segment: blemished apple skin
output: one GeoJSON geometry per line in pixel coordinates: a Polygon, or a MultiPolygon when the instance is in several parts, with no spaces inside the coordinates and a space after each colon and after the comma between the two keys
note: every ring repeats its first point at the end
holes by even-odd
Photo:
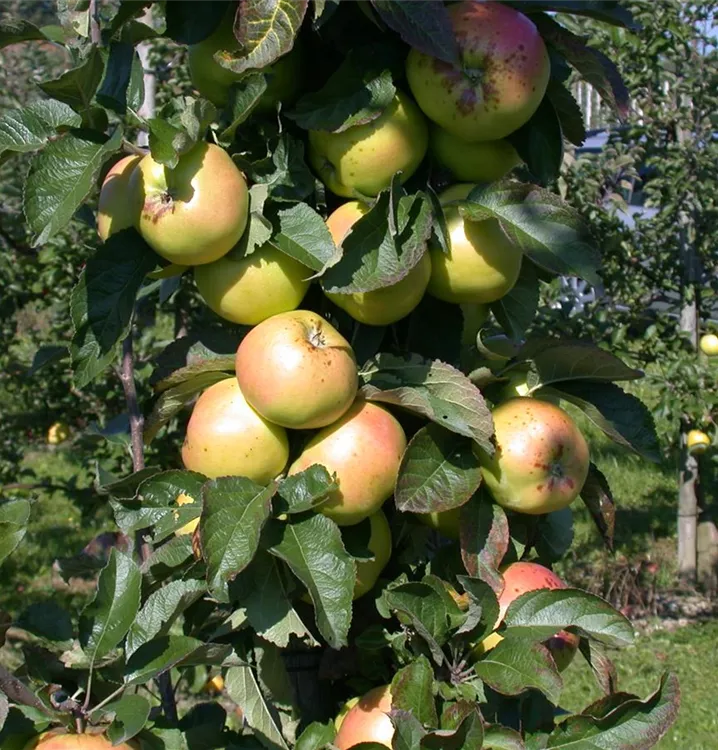
{"type": "Polygon", "coordinates": [[[358,743],[374,742],[391,748],[394,731],[394,726],[388,714],[392,707],[391,688],[387,685],[375,688],[366,693],[346,714],[343,719],[333,744],[340,750],[347,750],[358,743]]]}
{"type": "Polygon", "coordinates": [[[147,243],[161,256],[170,262],[182,265],[197,265],[213,262],[224,255],[237,244],[247,225],[249,200],[246,179],[225,150],[213,144],[201,143],[180,157],[177,168],[170,169],[155,161],[150,154],[143,157],[130,177],[130,189],[141,208],[137,224],[138,230],[147,243]]]}
{"type": "Polygon", "coordinates": [[[350,344],[330,323],[316,313],[304,310],[295,310],[268,318],[251,330],[239,345],[235,361],[236,377],[249,404],[266,419],[276,424],[293,429],[314,429],[331,424],[340,418],[352,405],[358,388],[357,364],[350,344]]]}
{"type": "Polygon", "coordinates": [[[390,185],[395,173],[401,172],[400,180],[403,184],[416,170],[426,154],[428,143],[428,126],[424,117],[412,99],[402,92],[397,92],[394,100],[378,118],[368,123],[354,126],[338,133],[316,130],[309,131],[308,161],[325,185],[335,194],[346,197],[354,197],[357,191],[360,195],[375,196],[390,185]]]}
{"type": "Polygon", "coordinates": [[[546,91],[550,75],[550,61],[546,47],[534,23],[525,15],[509,7],[496,2],[476,2],[466,0],[449,6],[448,11],[459,48],[460,66],[456,66],[412,49],[407,57],[406,72],[410,89],[422,111],[437,124],[454,135],[468,142],[497,140],[505,137],[525,124],[537,109],[546,91]]]}
{"type": "Polygon", "coordinates": [[[393,493],[403,453],[406,447],[406,436],[399,422],[385,408],[359,398],[341,419],[320,431],[311,438],[289,470],[290,476],[317,464],[325,466],[329,473],[337,476],[339,487],[318,510],[342,526],[356,524],[375,513],[393,493]]]}
{"type": "Polygon", "coordinates": [[[100,191],[96,221],[98,234],[104,243],[110,235],[136,225],[139,212],[139,205],[130,198],[129,189],[131,175],[139,163],[142,157],[138,155],[130,155],[122,158],[109,170],[104,180],[100,191]]]}
{"type": "Polygon", "coordinates": [[[262,485],[269,484],[286,466],[289,455],[288,441],[285,429],[264,419],[252,409],[246,401],[235,378],[230,377],[211,386],[201,394],[195,405],[188,423],[184,442],[181,452],[184,468],[203,474],[211,479],[223,476],[244,476],[262,485]]]}
{"type": "Polygon", "coordinates": [[[439,199],[444,209],[449,235],[449,253],[445,253],[438,245],[430,245],[429,252],[431,257],[432,271],[427,290],[430,295],[447,302],[460,304],[471,303],[488,304],[502,298],[513,288],[519,276],[523,257],[521,250],[506,236],[496,219],[486,219],[482,221],[472,221],[461,216],[458,207],[451,203],[466,199],[475,186],[470,184],[457,184],[442,192],[439,199]]]}
{"type": "Polygon", "coordinates": [[[241,325],[255,325],[274,315],[296,309],[301,303],[310,285],[312,271],[268,242],[247,256],[235,259],[231,253],[211,263],[194,267],[194,277],[198,291],[209,308],[222,318],[241,325]]]}
{"type": "MultiPolygon", "coordinates": [[[[431,274],[431,261],[428,254],[424,254],[419,262],[405,277],[395,284],[387,287],[367,292],[344,294],[325,292],[326,296],[360,323],[378,326],[389,325],[405,317],[413,311],[424,296],[431,274]]],[[[326,222],[335,243],[339,246],[350,231],[354,223],[369,211],[369,206],[358,201],[350,201],[343,204],[333,211],[326,222]]]]}
{"type": "Polygon", "coordinates": [[[496,450],[493,456],[477,449],[484,483],[496,502],[506,508],[517,512],[535,515],[547,513],[568,507],[579,495],[587,478],[590,462],[589,449],[584,437],[568,413],[554,404],[528,397],[511,399],[499,405],[492,413],[495,428],[496,450]]]}

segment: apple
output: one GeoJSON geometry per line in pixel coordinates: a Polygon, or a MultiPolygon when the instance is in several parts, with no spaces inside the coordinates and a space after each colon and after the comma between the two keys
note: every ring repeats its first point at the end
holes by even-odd
{"type": "Polygon", "coordinates": [[[356,524],[375,513],[393,493],[402,456],[406,447],[406,436],[399,422],[384,408],[359,398],[344,416],[312,437],[289,470],[290,475],[297,473],[314,464],[324,465],[330,474],[336,474],[340,486],[331,498],[317,509],[341,526],[356,524]]]}
{"type": "Polygon", "coordinates": [[[338,420],[352,406],[358,386],[357,364],[351,347],[344,337],[329,323],[315,312],[297,310],[272,316],[253,328],[239,345],[236,356],[236,375],[241,389],[250,405],[266,419],[278,425],[295,429],[310,429],[326,426],[338,420]]]}
{"type": "Polygon", "coordinates": [[[171,169],[155,161],[150,154],[142,158],[130,178],[130,190],[141,207],[137,227],[145,240],[158,254],[170,262],[182,265],[198,265],[214,261],[226,254],[239,240],[245,229],[248,217],[248,190],[245,178],[226,151],[214,144],[200,143],[181,156],[176,169],[171,169]]]}
{"type": "Polygon", "coordinates": [[[395,98],[378,118],[366,124],[356,125],[341,132],[314,130],[309,131],[308,159],[311,165],[325,185],[334,193],[341,196],[352,197],[357,193],[368,196],[375,196],[384,189],[388,188],[395,173],[401,172],[400,180],[403,184],[415,172],[425,155],[428,144],[428,127],[422,114],[414,102],[405,93],[397,91],[395,98]]]}
{"type": "MultiPolygon", "coordinates": [[[[367,325],[388,325],[397,321],[409,314],[420,302],[426,289],[431,273],[431,259],[426,253],[417,265],[400,281],[390,286],[368,292],[347,294],[331,293],[325,292],[326,296],[356,320],[367,325]]],[[[356,221],[369,211],[369,207],[357,201],[350,201],[338,207],[328,218],[326,222],[336,246],[340,246],[356,221]]]]}
{"type": "Polygon", "coordinates": [[[336,717],[334,721],[335,729],[338,732],[344,719],[351,708],[353,708],[360,700],[359,696],[355,696],[345,702],[336,717]]]}
{"type": "Polygon", "coordinates": [[[714,334],[704,334],[700,340],[700,349],[708,356],[718,356],[718,335],[714,334]]]}
{"type": "Polygon", "coordinates": [[[504,139],[489,141],[467,142],[453,135],[442,128],[436,126],[431,129],[430,148],[437,162],[449,170],[456,180],[464,182],[491,182],[499,180],[521,163],[521,159],[512,144],[504,139]]]}
{"type": "Polygon", "coordinates": [[[439,196],[445,214],[449,235],[449,253],[445,254],[438,245],[431,245],[429,251],[433,270],[428,285],[428,292],[439,299],[452,303],[474,303],[487,304],[498,300],[511,290],[519,277],[522,260],[522,251],[512,243],[501,228],[497,220],[492,218],[481,221],[471,221],[462,217],[457,207],[449,204],[466,199],[474,186],[470,184],[459,184],[449,188],[439,196]]]}
{"type": "Polygon", "coordinates": [[[104,734],[92,734],[88,733],[78,734],[61,733],[57,731],[49,731],[32,740],[25,746],[24,750],[138,750],[138,746],[134,743],[124,743],[113,746],[104,734]]]}
{"type": "Polygon", "coordinates": [[[108,172],[104,180],[100,191],[96,223],[98,234],[103,242],[113,233],[135,226],[139,212],[139,207],[136,202],[128,199],[130,178],[142,158],[138,155],[129,155],[119,160],[108,172]]]}
{"type": "Polygon", "coordinates": [[[56,445],[65,441],[69,438],[70,434],[69,426],[64,422],[57,422],[52,424],[48,430],[47,438],[47,442],[52,445],[56,445]]]}
{"type": "Polygon", "coordinates": [[[195,267],[194,276],[198,291],[207,305],[219,316],[234,323],[245,325],[255,325],[274,315],[296,309],[304,297],[310,285],[311,270],[281,251],[269,242],[248,255],[237,259],[231,253],[213,262],[195,267]]]}
{"type": "Polygon", "coordinates": [[[356,561],[356,580],[353,597],[356,599],[368,593],[374,586],[379,576],[390,560],[392,549],[392,542],[390,529],[388,521],[383,511],[379,510],[369,517],[371,530],[368,545],[369,550],[374,554],[374,560],[356,561]]]}
{"type": "MultiPolygon", "coordinates": [[[[504,588],[499,598],[499,614],[495,627],[498,627],[503,620],[510,604],[521,595],[530,591],[545,589],[563,589],[567,587],[564,581],[549,569],[539,564],[530,562],[517,562],[507,566],[502,572],[504,588]]],[[[553,657],[559,671],[563,671],[571,662],[579,646],[579,637],[567,631],[560,631],[545,642],[553,657]]],[[[481,641],[471,652],[476,659],[496,646],[504,638],[494,631],[481,641]]]]}
{"type": "Polygon", "coordinates": [[[225,684],[222,674],[217,674],[210,678],[207,682],[204,687],[204,691],[212,693],[220,693],[224,690],[225,684]]]}
{"type": "MultiPolygon", "coordinates": [[[[177,536],[189,534],[193,534],[199,524],[199,517],[189,522],[175,531],[175,535],[177,536]]],[[[179,506],[190,504],[195,502],[194,498],[182,493],[176,497],[176,504],[179,506]]]]}
{"type": "Polygon", "coordinates": [[[210,478],[232,475],[245,476],[260,484],[266,485],[282,472],[288,460],[289,452],[287,435],[283,428],[264,419],[251,408],[245,399],[236,378],[230,377],[211,386],[203,392],[195,405],[190,418],[181,452],[183,463],[186,469],[199,472],[210,478]]]}
{"type": "Polygon", "coordinates": [[[412,49],[407,57],[406,72],[410,89],[422,111],[432,120],[451,134],[468,142],[497,140],[505,137],[525,124],[535,112],[544,96],[550,78],[550,59],[545,45],[534,23],[524,14],[500,3],[464,1],[451,5],[448,10],[459,51],[459,65],[448,63],[412,49]]]}
{"type": "Polygon", "coordinates": [[[703,430],[694,429],[689,431],[687,438],[687,446],[690,453],[694,455],[701,455],[707,451],[711,444],[711,439],[703,430]]]}
{"type": "Polygon", "coordinates": [[[428,513],[415,513],[416,517],[423,523],[433,529],[450,539],[454,540],[458,540],[460,536],[460,507],[444,511],[428,513]]]}
{"type": "MultiPolygon", "coordinates": [[[[215,54],[221,51],[232,53],[240,51],[240,44],[234,35],[233,25],[236,6],[232,6],[216,30],[208,37],[196,44],[189,46],[188,55],[190,77],[193,85],[200,95],[220,107],[226,106],[229,100],[231,86],[240,81],[245,74],[235,73],[219,64],[214,58],[215,54]]],[[[302,76],[302,61],[299,47],[295,42],[295,47],[270,66],[262,70],[267,76],[267,87],[254,111],[266,111],[273,110],[278,102],[291,103],[300,91],[302,76]]]]}
{"type": "Polygon", "coordinates": [[[582,490],[589,468],[589,449],[581,432],[568,414],[557,405],[532,398],[515,398],[502,403],[493,412],[497,448],[493,457],[476,447],[481,466],[483,481],[497,503],[506,508],[526,514],[542,514],[568,507],[582,490]]]}
{"type": "Polygon", "coordinates": [[[389,685],[385,685],[372,689],[363,696],[359,700],[344,716],[333,744],[340,750],[346,750],[360,743],[377,743],[391,748],[394,731],[394,726],[388,714],[392,707],[392,699],[389,685]]]}

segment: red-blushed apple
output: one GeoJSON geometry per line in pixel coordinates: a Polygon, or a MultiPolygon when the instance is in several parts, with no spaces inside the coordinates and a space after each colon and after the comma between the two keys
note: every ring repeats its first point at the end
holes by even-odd
{"type": "Polygon", "coordinates": [[[135,226],[139,215],[139,207],[136,201],[131,200],[129,191],[130,177],[142,158],[140,155],[130,155],[122,158],[109,170],[103,182],[99,197],[96,223],[98,233],[103,242],[113,233],[135,226]]]}
{"type": "Polygon", "coordinates": [[[485,485],[497,503],[506,508],[526,514],[542,514],[562,509],[570,505],[582,490],[589,468],[589,448],[581,432],[568,413],[554,404],[532,398],[515,398],[500,404],[492,413],[495,429],[496,450],[493,457],[476,447],[485,485]]]}
{"type": "MultiPolygon", "coordinates": [[[[178,536],[189,534],[193,534],[199,524],[199,517],[189,522],[175,531],[175,535],[178,536]]],[[[182,506],[187,504],[191,504],[195,502],[194,498],[191,497],[186,494],[182,493],[177,496],[175,503],[179,506],[182,506]]]]}
{"type": "MultiPolygon", "coordinates": [[[[549,569],[539,564],[530,562],[517,562],[507,566],[502,572],[504,588],[499,598],[499,615],[495,627],[498,627],[503,620],[510,604],[521,595],[530,591],[545,589],[563,589],[567,587],[564,581],[549,569]]],[[[545,642],[559,670],[563,671],[571,662],[578,648],[580,639],[577,635],[567,631],[560,631],[545,642]]],[[[499,633],[493,632],[479,643],[473,650],[473,657],[479,657],[497,645],[503,638],[499,633]]]]}
{"type": "Polygon", "coordinates": [[[700,340],[700,348],[704,354],[711,357],[718,356],[718,335],[714,334],[704,334],[700,340]]]}
{"type": "Polygon", "coordinates": [[[226,151],[214,144],[200,143],[181,156],[175,169],[171,169],[155,161],[150,154],[142,158],[130,177],[130,190],[141,207],[137,227],[144,239],[157,253],[170,262],[182,265],[198,265],[214,261],[226,254],[239,240],[245,229],[248,217],[248,188],[243,175],[226,151]]]}
{"type": "Polygon", "coordinates": [[[334,723],[336,732],[338,732],[344,719],[347,714],[360,700],[359,696],[356,696],[346,701],[335,718],[334,723]]]}
{"type": "Polygon", "coordinates": [[[430,140],[430,148],[437,162],[450,171],[455,180],[462,182],[491,182],[499,180],[521,163],[520,157],[510,142],[504,139],[474,142],[466,142],[438,126],[434,126],[431,131],[430,140]]]}
{"type": "Polygon", "coordinates": [[[383,511],[379,510],[369,517],[371,528],[368,548],[374,555],[374,560],[356,561],[356,580],[353,597],[355,599],[365,595],[373,588],[381,573],[390,560],[392,548],[392,541],[389,523],[383,511]]]}
{"type": "Polygon", "coordinates": [[[236,375],[242,392],[250,405],[266,419],[278,425],[295,429],[311,429],[326,426],[338,420],[352,406],[358,386],[357,364],[350,344],[332,325],[316,313],[303,310],[297,310],[270,317],[251,330],[240,343],[236,356],[236,375]]]}
{"type": "Polygon", "coordinates": [[[255,325],[274,315],[297,309],[309,288],[312,271],[268,242],[248,255],[240,258],[234,258],[231,253],[211,263],[194,267],[194,276],[198,291],[207,305],[220,317],[240,325],[255,325]]]}
{"type": "Polygon", "coordinates": [[[694,429],[689,431],[686,442],[689,452],[694,455],[701,455],[707,451],[711,444],[711,439],[703,430],[694,429]]]}
{"type": "Polygon", "coordinates": [[[537,109],[546,91],[550,75],[550,61],[546,47],[534,23],[525,14],[497,2],[476,2],[466,0],[449,6],[448,11],[458,46],[460,61],[458,65],[448,63],[412,49],[407,59],[406,72],[410,88],[419,106],[429,118],[452,134],[466,141],[490,141],[504,138],[527,122],[537,109]]]}
{"type": "Polygon", "coordinates": [[[188,423],[184,442],[181,453],[185,468],[212,478],[223,476],[244,476],[260,484],[266,485],[282,472],[288,460],[289,452],[287,435],[283,428],[264,419],[252,409],[246,401],[235,378],[230,377],[211,386],[201,394],[195,405],[188,423]]]}
{"type": "Polygon", "coordinates": [[[78,734],[61,733],[56,731],[51,731],[42,734],[32,740],[25,746],[24,750],[138,750],[140,746],[133,742],[120,744],[113,746],[109,739],[103,734],[92,734],[88,733],[78,734]]]}
{"type": "MultiPolygon", "coordinates": [[[[359,322],[370,325],[388,325],[397,321],[409,314],[420,302],[426,289],[431,273],[431,261],[426,253],[417,265],[400,281],[390,286],[368,292],[345,294],[324,292],[328,298],[359,322]]],[[[350,201],[338,207],[328,218],[326,222],[335,243],[340,246],[355,222],[369,211],[369,207],[358,201],[350,201]]]]}
{"type": "Polygon", "coordinates": [[[324,465],[330,474],[336,474],[340,486],[318,510],[340,525],[353,525],[374,514],[393,493],[402,456],[406,447],[406,436],[399,422],[384,408],[359,398],[344,416],[312,437],[289,470],[290,476],[316,464],[324,465]]]}
{"type": "Polygon", "coordinates": [[[523,256],[521,250],[509,240],[496,219],[491,218],[480,221],[473,221],[463,218],[453,203],[466,199],[475,185],[459,184],[449,188],[439,196],[445,214],[449,235],[449,251],[447,255],[438,245],[431,245],[429,251],[431,257],[432,271],[428,286],[428,292],[439,299],[453,303],[474,303],[487,304],[499,300],[513,288],[519,276],[523,256]]]}
{"type": "Polygon", "coordinates": [[[394,731],[394,726],[388,714],[392,707],[391,688],[387,685],[375,688],[366,693],[344,716],[333,744],[340,750],[346,750],[360,743],[374,742],[391,748],[394,731]]]}
{"type": "Polygon", "coordinates": [[[375,196],[390,185],[395,173],[401,172],[400,182],[404,183],[415,172],[425,155],[428,144],[428,127],[424,117],[412,99],[402,92],[397,92],[395,98],[378,118],[368,123],[356,125],[338,133],[318,130],[309,131],[308,159],[311,165],[325,185],[338,196],[354,197],[357,191],[360,195],[375,196]]]}
{"type": "MultiPolygon", "coordinates": [[[[212,34],[200,42],[189,46],[188,53],[189,70],[191,82],[199,94],[221,108],[227,105],[231,86],[240,81],[245,74],[236,73],[224,67],[214,59],[214,55],[221,52],[229,53],[227,59],[240,50],[240,44],[234,35],[233,26],[236,5],[232,5],[222,21],[212,34]]],[[[300,90],[303,70],[302,58],[299,45],[295,43],[295,47],[270,66],[261,71],[267,75],[267,87],[260,99],[255,111],[266,111],[274,109],[279,101],[288,104],[294,101],[300,90]]]]}

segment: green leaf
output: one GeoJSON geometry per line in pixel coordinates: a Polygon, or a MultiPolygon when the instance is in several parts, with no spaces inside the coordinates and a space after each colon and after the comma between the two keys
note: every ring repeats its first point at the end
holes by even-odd
{"type": "MultiPolygon", "coordinates": [[[[120,115],[124,115],[127,111],[128,103],[128,95],[137,97],[138,92],[136,86],[134,92],[130,91],[130,86],[133,76],[133,70],[136,65],[141,64],[132,44],[125,42],[111,42],[103,80],[96,96],[98,103],[120,115]]],[[[137,103],[130,101],[130,106],[137,103]]]]}
{"type": "Polygon", "coordinates": [[[73,625],[69,613],[52,600],[34,603],[24,610],[16,622],[15,626],[45,640],[60,644],[67,644],[65,648],[71,648],[74,631],[73,625]]]}
{"type": "Polygon", "coordinates": [[[250,176],[254,182],[268,185],[270,197],[278,201],[287,201],[296,202],[303,201],[315,191],[315,177],[309,168],[305,159],[305,147],[304,142],[285,131],[279,137],[276,143],[272,145],[267,157],[251,165],[250,176]]]}
{"type": "Polygon", "coordinates": [[[634,30],[638,30],[640,26],[635,21],[631,12],[620,0],[513,0],[505,3],[528,13],[548,10],[589,17],[609,24],[634,30]]]}
{"type": "Polygon", "coordinates": [[[13,500],[0,504],[0,564],[16,549],[26,534],[26,527],[29,520],[31,505],[27,500],[13,500]]]}
{"type": "Polygon", "coordinates": [[[560,82],[552,77],[549,82],[546,94],[551,103],[560,123],[562,133],[565,138],[577,147],[582,146],[586,138],[585,125],[582,112],[572,93],[560,82]]]}
{"type": "Polygon", "coordinates": [[[203,581],[191,580],[175,580],[168,583],[151,594],[138,613],[128,633],[125,649],[127,657],[131,656],[140,646],[159,635],[165,635],[179,615],[201,597],[206,591],[206,586],[203,581]]]}
{"type": "Polygon", "coordinates": [[[238,82],[230,87],[229,102],[225,109],[224,121],[229,123],[222,132],[220,138],[224,140],[232,140],[237,128],[253,113],[266,91],[268,86],[265,74],[260,72],[255,72],[245,76],[238,82]]]}
{"type": "Polygon", "coordinates": [[[39,40],[47,40],[48,38],[43,31],[27,20],[9,17],[3,17],[0,21],[0,49],[13,44],[21,42],[39,40]]]}
{"type": "Polygon", "coordinates": [[[104,67],[102,56],[98,48],[93,45],[84,61],[78,66],[62,74],[59,78],[38,83],[39,88],[51,98],[63,102],[82,115],[89,111],[103,75],[104,67]]]}
{"type": "Polygon", "coordinates": [[[112,548],[107,565],[100,571],[95,598],[84,608],[79,621],[80,642],[83,650],[91,662],[95,662],[107,654],[121,642],[132,624],[138,611],[140,603],[141,575],[132,558],[112,548]]]}
{"type": "Polygon", "coordinates": [[[552,192],[537,186],[509,180],[478,186],[472,190],[467,201],[460,202],[460,210],[469,220],[482,220],[492,217],[497,219],[509,239],[540,267],[557,274],[577,275],[595,286],[600,286],[601,282],[597,272],[600,266],[600,254],[590,239],[586,228],[576,210],[552,192]]]}
{"type": "Polygon", "coordinates": [[[449,15],[441,0],[425,0],[419,3],[396,0],[372,0],[373,5],[380,17],[388,27],[398,33],[406,44],[417,49],[425,54],[453,65],[460,65],[459,51],[449,15]]]}
{"type": "Polygon", "coordinates": [[[295,750],[320,750],[327,745],[332,743],[336,735],[336,729],[331,721],[324,725],[316,721],[309,724],[299,736],[295,746],[295,750]]]}
{"type": "Polygon", "coordinates": [[[147,273],[155,267],[156,256],[135,230],[126,230],[111,236],[87,262],[77,285],[73,290],[70,301],[70,311],[74,331],[70,349],[76,387],[82,388],[94,380],[115,358],[119,344],[130,331],[136,296],[147,273]]]}
{"type": "Polygon", "coordinates": [[[475,673],[491,688],[504,695],[518,695],[529,689],[539,690],[554,704],[558,703],[563,685],[563,681],[558,673],[554,662],[548,650],[543,644],[513,637],[507,633],[505,638],[474,665],[475,673]]]}
{"type": "Polygon", "coordinates": [[[534,546],[543,563],[552,563],[561,560],[570,548],[573,541],[573,513],[569,507],[564,509],[552,512],[539,517],[537,527],[537,535],[534,542],[534,546]]]}
{"type": "Polygon", "coordinates": [[[77,210],[94,189],[102,166],[109,156],[119,150],[122,142],[122,131],[117,127],[111,137],[103,142],[81,137],[80,131],[65,134],[47,144],[44,149],[34,156],[26,182],[24,197],[24,212],[30,229],[34,234],[33,246],[41,245],[67,225],[77,210]]]}
{"type": "Polygon", "coordinates": [[[396,508],[405,512],[426,513],[453,509],[465,504],[478,488],[481,482],[481,472],[479,462],[473,450],[473,440],[448,431],[436,424],[429,424],[418,431],[410,441],[402,458],[395,493],[396,508]]]}
{"type": "Polygon", "coordinates": [[[281,724],[277,712],[267,701],[261,690],[254,673],[251,667],[245,667],[233,667],[228,670],[225,679],[225,688],[229,696],[241,709],[245,721],[262,744],[270,750],[289,750],[281,731],[281,724]]]}
{"type": "Polygon", "coordinates": [[[504,618],[508,633],[513,631],[525,638],[545,640],[566,627],[578,628],[584,634],[609,646],[618,647],[632,644],[634,637],[634,631],[629,621],[604,600],[592,594],[574,589],[539,590],[526,593],[514,600],[509,607],[504,618]]]}
{"type": "MultiPolygon", "coordinates": [[[[9,705],[7,696],[3,693],[0,693],[0,733],[3,728],[8,717],[9,711],[9,705]]],[[[332,736],[329,741],[333,740],[333,734],[332,736]]]]}
{"type": "MultiPolygon", "coordinates": [[[[205,372],[200,373],[176,386],[163,391],[155,403],[144,424],[143,437],[145,445],[149,445],[163,427],[171,421],[189,403],[194,399],[196,395],[212,385],[232,376],[225,371],[211,369],[205,372]]],[[[207,365],[211,368],[219,367],[222,363],[217,362],[207,365]]]]}
{"type": "Polygon", "coordinates": [[[169,670],[205,644],[201,640],[182,635],[163,635],[155,638],[140,646],[127,661],[125,669],[124,680],[126,685],[134,685],[143,684],[169,670]]]}
{"type": "Polygon", "coordinates": [[[580,494],[582,500],[586,506],[607,548],[612,552],[614,544],[615,518],[616,513],[615,504],[607,479],[592,462],[589,467],[588,475],[580,494]]]}
{"type": "Polygon", "coordinates": [[[283,252],[314,271],[320,271],[335,262],[339,254],[324,220],[315,210],[305,203],[299,203],[291,207],[280,211],[277,216],[278,230],[273,239],[273,243],[283,252]]]}
{"type": "Polygon", "coordinates": [[[579,643],[579,650],[590,666],[599,687],[606,696],[617,693],[617,688],[618,678],[616,669],[612,661],[608,656],[608,648],[602,644],[594,641],[590,641],[586,639],[581,639],[579,643]]]}
{"type": "Polygon", "coordinates": [[[166,35],[178,43],[189,45],[198,43],[208,37],[224,19],[228,4],[219,0],[183,0],[183,2],[170,2],[165,9],[166,21],[166,35]]]}
{"type": "Polygon", "coordinates": [[[304,129],[340,132],[357,125],[365,124],[379,117],[394,99],[396,89],[393,83],[394,72],[401,74],[403,60],[398,59],[395,49],[384,44],[352,48],[341,64],[320,90],[303,96],[288,116],[304,129]]]}
{"type": "Polygon", "coordinates": [[[438,361],[431,362],[413,354],[398,356],[390,354],[379,354],[364,366],[360,374],[364,382],[363,391],[369,400],[396,405],[423,416],[453,432],[474,439],[481,448],[492,454],[494,449],[491,440],[493,433],[493,423],[490,412],[479,390],[457,369],[438,361]]]}
{"type": "Polygon", "coordinates": [[[381,193],[371,210],[357,220],[341,243],[342,253],[340,260],[329,267],[322,276],[322,286],[327,292],[348,294],[372,291],[398,283],[420,262],[432,232],[433,215],[431,202],[426,194],[422,192],[406,195],[395,179],[391,189],[381,193]]]}
{"type": "MultiPolygon", "coordinates": [[[[471,640],[475,642],[494,630],[499,616],[499,605],[496,590],[484,580],[477,578],[460,575],[456,578],[469,596],[471,605],[479,610],[478,617],[476,613],[472,614],[472,607],[470,607],[466,623],[458,632],[462,633],[470,633],[471,640]]],[[[499,579],[502,588],[503,580],[499,579]]]]}
{"type": "Polygon", "coordinates": [[[631,696],[615,707],[610,697],[588,707],[581,715],[573,716],[558,725],[549,736],[546,747],[552,750],[595,750],[598,746],[616,750],[647,750],[657,744],[677,718],[680,701],[679,683],[673,674],[663,675],[658,690],[644,701],[631,696]]]}
{"type": "Polygon", "coordinates": [[[545,186],[555,181],[559,176],[563,159],[563,140],[560,122],[552,102],[548,97],[544,97],[535,113],[523,126],[509,135],[507,139],[514,147],[529,171],[540,184],[545,186]]]}
{"type": "MultiPolygon", "coordinates": [[[[422,726],[418,719],[411,713],[407,711],[397,710],[392,710],[391,719],[395,728],[394,735],[392,739],[392,746],[393,750],[416,750],[420,745],[421,739],[426,735],[426,731],[422,726]]],[[[379,743],[369,742],[353,746],[353,750],[379,750],[383,745],[379,743]]]]}
{"type": "Polygon", "coordinates": [[[172,538],[162,545],[156,548],[141,569],[147,585],[155,585],[173,574],[177,568],[182,566],[193,557],[192,543],[190,535],[183,535],[172,538]]]}
{"type": "Polygon", "coordinates": [[[500,725],[492,724],[487,724],[484,729],[484,748],[487,750],[526,750],[526,748],[520,734],[514,730],[500,725]]]}
{"type": "Polygon", "coordinates": [[[287,477],[279,483],[275,503],[277,513],[302,513],[315,508],[324,502],[339,486],[335,476],[330,475],[326,468],[316,463],[305,470],[287,477]]]}
{"type": "Polygon", "coordinates": [[[331,648],[339,648],[347,643],[347,635],[351,621],[352,603],[356,572],[354,560],[345,550],[339,529],[333,521],[319,513],[297,521],[293,520],[287,523],[273,522],[270,553],[284,560],[307,589],[314,605],[316,622],[320,632],[331,648]]]}
{"type": "Polygon", "coordinates": [[[172,169],[176,168],[182,155],[186,153],[205,137],[207,129],[216,117],[216,109],[212,103],[206,100],[189,97],[180,97],[170,100],[163,108],[159,116],[148,121],[150,150],[154,160],[172,169]]]}
{"type": "Polygon", "coordinates": [[[479,709],[475,707],[472,711],[465,716],[458,728],[451,730],[438,730],[428,733],[421,741],[421,750],[479,750],[486,747],[484,743],[484,731],[482,719],[479,709]]]}
{"type": "Polygon", "coordinates": [[[55,137],[60,128],[70,128],[79,126],[82,118],[65,104],[52,100],[42,100],[34,102],[26,107],[5,112],[0,121],[0,154],[6,150],[23,153],[34,151],[45,147],[50,140],[55,137]]]}
{"type": "Polygon", "coordinates": [[[98,721],[101,717],[106,720],[111,718],[111,722],[106,734],[107,738],[114,745],[126,742],[136,736],[144,727],[149,717],[150,709],[150,702],[144,696],[137,694],[126,694],[117,700],[109,703],[101,709],[101,715],[92,715],[93,721],[98,721]]]}
{"type": "Polygon", "coordinates": [[[493,590],[500,593],[503,583],[498,572],[499,567],[508,550],[510,540],[508,519],[502,507],[492,502],[484,490],[472,498],[462,509],[460,519],[461,532],[460,537],[462,561],[469,576],[479,578],[489,584],[493,590]]]}
{"type": "Polygon", "coordinates": [[[242,0],[240,7],[238,19],[235,23],[235,35],[240,44],[241,52],[232,61],[223,61],[223,65],[236,73],[243,73],[251,69],[260,69],[270,65],[283,55],[291,50],[307,9],[308,0],[242,0]]]}
{"type": "Polygon", "coordinates": [[[391,683],[392,710],[401,710],[409,712],[425,726],[435,726],[439,723],[434,698],[434,679],[433,668],[425,655],[420,657],[398,671],[394,676],[391,683]]]}
{"type": "Polygon", "coordinates": [[[227,582],[249,565],[257,550],[261,531],[271,512],[271,499],[275,490],[274,486],[264,487],[245,477],[221,477],[205,484],[202,491],[203,510],[200,522],[200,536],[203,555],[207,563],[207,578],[210,590],[220,601],[228,601],[227,582]]]}
{"type": "Polygon", "coordinates": [[[225,257],[232,258],[239,260],[249,255],[269,242],[273,232],[272,224],[263,214],[264,207],[268,194],[268,185],[258,184],[249,189],[249,217],[247,227],[240,240],[237,244],[225,257]]]}
{"type": "Polygon", "coordinates": [[[491,304],[491,310],[499,324],[510,338],[514,340],[522,339],[534,320],[539,302],[539,281],[535,265],[526,258],[524,258],[518,280],[512,289],[499,300],[491,304]]]}
{"type": "Polygon", "coordinates": [[[547,388],[542,388],[536,393],[557,396],[579,407],[589,419],[616,443],[656,463],[660,462],[660,449],[652,414],[648,409],[637,397],[627,393],[613,383],[564,381],[547,388]]]}
{"type": "Polygon", "coordinates": [[[140,485],[146,480],[156,475],[161,472],[160,466],[152,466],[146,467],[121,479],[117,479],[111,475],[104,474],[101,466],[98,465],[98,475],[95,482],[95,488],[99,494],[109,494],[116,497],[130,498],[135,496],[140,485]]]}

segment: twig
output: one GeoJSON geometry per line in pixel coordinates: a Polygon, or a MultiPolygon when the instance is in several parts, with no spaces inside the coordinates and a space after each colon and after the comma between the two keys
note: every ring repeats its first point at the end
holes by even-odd
{"type": "Polygon", "coordinates": [[[147,150],[133,144],[129,141],[123,139],[122,144],[123,150],[129,154],[136,155],[145,156],[148,152],[147,150]]]}

